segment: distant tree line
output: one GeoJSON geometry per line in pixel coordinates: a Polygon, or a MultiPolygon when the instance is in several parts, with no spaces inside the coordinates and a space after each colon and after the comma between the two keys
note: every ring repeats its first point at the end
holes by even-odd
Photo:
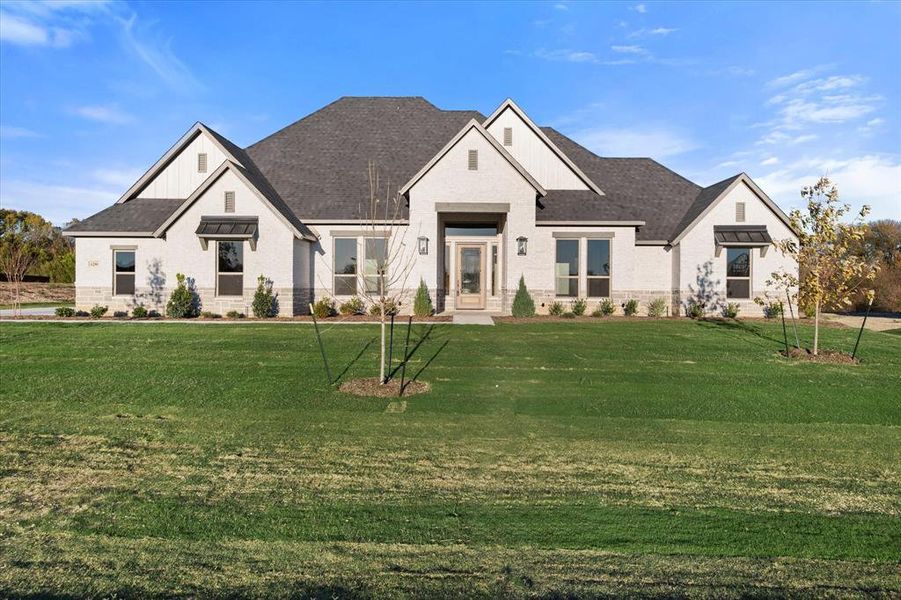
{"type": "Polygon", "coordinates": [[[75,264],[74,243],[67,237],[62,235],[60,227],[56,227],[39,215],[31,212],[8,209],[0,209],[0,268],[6,280],[14,284],[21,282],[27,276],[45,276],[53,283],[73,283],[75,276],[75,264]]]}

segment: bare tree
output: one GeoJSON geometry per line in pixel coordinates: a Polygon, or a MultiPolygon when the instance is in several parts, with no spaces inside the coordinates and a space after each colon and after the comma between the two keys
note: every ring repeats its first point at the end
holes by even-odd
{"type": "Polygon", "coordinates": [[[36,265],[51,245],[52,225],[37,214],[24,211],[4,210],[0,211],[0,267],[14,288],[13,310],[15,314],[19,314],[21,284],[27,272],[36,265]]]}

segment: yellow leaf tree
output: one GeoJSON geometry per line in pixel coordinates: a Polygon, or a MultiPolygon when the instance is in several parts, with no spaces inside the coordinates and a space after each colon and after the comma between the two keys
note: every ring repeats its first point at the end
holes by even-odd
{"type": "Polygon", "coordinates": [[[851,305],[856,292],[874,279],[878,268],[875,261],[859,255],[853,249],[865,235],[864,219],[869,213],[869,207],[864,205],[852,219],[847,218],[851,213],[851,205],[840,203],[838,188],[826,177],[821,177],[814,186],[805,186],[800,193],[806,204],[806,211],[795,209],[788,215],[799,240],[787,239],[774,243],[782,252],[796,260],[802,275],[800,279],[795,274],[783,271],[771,274],[774,281],[790,289],[797,289],[798,304],[814,308],[814,328],[813,355],[819,354],[819,319],[822,310],[846,308],[851,305]]]}

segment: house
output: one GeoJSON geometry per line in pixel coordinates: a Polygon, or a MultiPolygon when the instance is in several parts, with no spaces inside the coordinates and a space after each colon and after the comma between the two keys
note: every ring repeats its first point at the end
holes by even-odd
{"type": "Polygon", "coordinates": [[[745,315],[761,313],[753,298],[763,294],[772,271],[797,267],[770,244],[793,235],[788,218],[745,173],[703,188],[649,158],[601,158],[550,127],[538,127],[512,99],[504,102],[488,117],[474,111],[442,110],[420,97],[346,97],[338,100],[244,149],[201,123],[196,124],[111,206],[65,231],[76,240],[76,304],[82,308],[102,303],[118,311],[140,304],[161,310],[180,272],[193,279],[205,311],[247,311],[260,273],[273,281],[281,315],[303,314],[312,300],[326,295],[341,300],[378,281],[376,258],[384,246],[385,224],[367,220],[370,192],[369,164],[376,164],[382,181],[402,193],[401,226],[392,229],[410,255],[410,288],[424,280],[439,311],[478,310],[508,314],[521,276],[540,310],[553,302],[587,298],[590,308],[607,297],[617,304],[634,297],[643,305],[662,297],[675,315],[694,297],[705,296],[708,307],[736,301],[745,315]]]}

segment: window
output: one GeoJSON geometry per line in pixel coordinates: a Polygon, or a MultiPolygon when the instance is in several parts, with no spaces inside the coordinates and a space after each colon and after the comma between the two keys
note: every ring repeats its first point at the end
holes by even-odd
{"type": "Polygon", "coordinates": [[[555,292],[557,296],[572,297],[577,297],[579,290],[579,239],[557,239],[556,244],[555,283],[555,292]]]}
{"type": "Polygon", "coordinates": [[[206,153],[197,153],[197,169],[198,173],[206,173],[208,169],[208,159],[206,153]]]}
{"type": "Polygon", "coordinates": [[[366,291],[370,293],[380,293],[380,278],[382,282],[382,286],[386,285],[385,276],[387,241],[385,238],[367,238],[364,240],[365,258],[363,266],[363,274],[366,291]]]}
{"type": "Polygon", "coordinates": [[[727,249],[727,275],[726,279],[727,287],[727,298],[747,299],[750,298],[750,267],[751,253],[750,248],[735,248],[731,247],[727,249]]]}
{"type": "Polygon", "coordinates": [[[610,297],[610,240],[602,239],[588,239],[587,244],[587,275],[588,297],[610,297]]]}
{"type": "Polygon", "coordinates": [[[450,260],[451,248],[450,244],[446,244],[444,254],[444,295],[447,296],[450,294],[450,260]]]}
{"type": "Polygon", "coordinates": [[[468,170],[478,170],[478,150],[468,150],[468,170]]]}
{"type": "Polygon", "coordinates": [[[498,248],[497,244],[492,244],[491,249],[491,266],[492,270],[491,287],[491,296],[497,296],[497,283],[499,278],[498,269],[498,248]]]}
{"type": "Polygon", "coordinates": [[[512,146],[513,140],[513,131],[511,127],[506,127],[503,131],[503,146],[512,146]]]}
{"type": "Polygon", "coordinates": [[[745,222],[745,202],[738,202],[735,206],[736,210],[736,214],[735,218],[736,222],[745,222]]]}
{"type": "Polygon", "coordinates": [[[217,279],[217,296],[243,296],[243,241],[219,241],[218,246],[217,279]]]}
{"type": "Polygon", "coordinates": [[[336,238],[334,242],[334,291],[335,295],[355,295],[357,292],[357,238],[336,238]]]}
{"type": "Polygon", "coordinates": [[[131,250],[114,250],[114,295],[134,295],[135,291],[135,251],[131,250]]]}
{"type": "Polygon", "coordinates": [[[235,191],[226,191],[224,195],[225,197],[224,208],[224,212],[229,213],[235,213],[235,191]]]}

